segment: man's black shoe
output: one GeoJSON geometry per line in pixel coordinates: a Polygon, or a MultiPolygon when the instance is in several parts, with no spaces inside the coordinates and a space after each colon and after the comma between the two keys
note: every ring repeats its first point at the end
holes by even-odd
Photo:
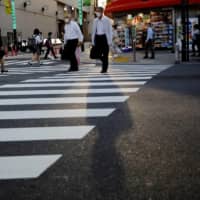
{"type": "Polygon", "coordinates": [[[144,59],[147,59],[148,57],[149,56],[144,56],[144,59]]]}

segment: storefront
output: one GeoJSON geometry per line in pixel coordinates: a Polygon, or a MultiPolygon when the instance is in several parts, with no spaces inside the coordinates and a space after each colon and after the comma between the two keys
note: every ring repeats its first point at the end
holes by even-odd
{"type": "MultiPolygon", "coordinates": [[[[106,6],[106,13],[111,15],[115,22],[115,23],[119,25],[119,31],[121,36],[122,34],[121,46],[126,48],[127,42],[126,33],[129,28],[129,46],[131,46],[131,41],[135,39],[136,43],[136,48],[140,49],[144,47],[144,43],[146,36],[146,28],[148,23],[152,23],[155,33],[155,48],[160,49],[173,49],[175,44],[178,39],[181,39],[182,30],[181,25],[180,2],[173,0],[168,0],[163,1],[163,0],[158,1],[154,0],[143,1],[133,0],[118,0],[106,6]]],[[[198,16],[200,16],[200,0],[193,0],[190,5],[190,25],[189,23],[190,30],[189,36],[191,39],[194,24],[198,23],[198,16]]]]}

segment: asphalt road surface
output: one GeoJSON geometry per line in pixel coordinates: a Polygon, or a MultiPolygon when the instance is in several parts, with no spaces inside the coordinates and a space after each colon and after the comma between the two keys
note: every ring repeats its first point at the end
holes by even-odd
{"type": "Polygon", "coordinates": [[[112,65],[107,75],[99,74],[100,68],[92,64],[81,65],[79,72],[67,73],[67,65],[59,61],[47,61],[41,66],[27,66],[27,60],[22,58],[8,62],[9,72],[0,76],[0,199],[5,200],[98,200],[174,200],[200,199],[200,152],[199,148],[200,134],[200,70],[198,65],[112,65]]]}

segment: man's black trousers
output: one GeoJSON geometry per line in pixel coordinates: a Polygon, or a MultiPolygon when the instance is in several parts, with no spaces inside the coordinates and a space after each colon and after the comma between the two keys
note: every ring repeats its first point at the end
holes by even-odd
{"type": "Polygon", "coordinates": [[[96,35],[95,38],[95,46],[98,52],[98,54],[100,58],[100,59],[102,62],[102,71],[105,72],[107,71],[108,67],[108,62],[109,48],[107,40],[106,35],[96,35]]]}
{"type": "Polygon", "coordinates": [[[72,40],[67,40],[66,46],[67,52],[68,55],[66,55],[68,59],[70,62],[70,69],[71,71],[75,71],[78,70],[78,64],[77,59],[75,54],[78,43],[78,39],[74,39],[72,40]]]}

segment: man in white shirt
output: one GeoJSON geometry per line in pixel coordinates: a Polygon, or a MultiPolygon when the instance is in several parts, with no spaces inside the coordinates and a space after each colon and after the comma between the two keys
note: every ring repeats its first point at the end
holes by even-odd
{"type": "Polygon", "coordinates": [[[78,64],[75,53],[76,52],[76,48],[82,44],[83,40],[83,36],[79,26],[76,22],[72,20],[72,16],[70,13],[65,20],[64,35],[64,45],[65,43],[64,52],[65,56],[66,54],[66,59],[70,61],[70,69],[67,71],[78,71],[78,64]]]}
{"type": "Polygon", "coordinates": [[[95,15],[96,13],[97,18],[94,19],[92,35],[92,45],[96,47],[95,48],[97,52],[99,58],[102,62],[102,69],[101,73],[106,73],[108,68],[108,62],[109,46],[113,45],[112,44],[112,27],[110,19],[103,14],[104,11],[102,7],[97,7],[96,10],[95,15]]]}
{"type": "Polygon", "coordinates": [[[147,30],[147,37],[145,43],[145,57],[143,58],[148,58],[148,52],[150,48],[151,51],[151,59],[154,59],[155,58],[154,47],[154,32],[152,28],[152,26],[149,22],[147,30]]]}

